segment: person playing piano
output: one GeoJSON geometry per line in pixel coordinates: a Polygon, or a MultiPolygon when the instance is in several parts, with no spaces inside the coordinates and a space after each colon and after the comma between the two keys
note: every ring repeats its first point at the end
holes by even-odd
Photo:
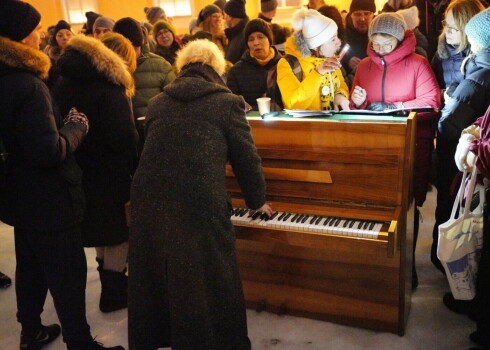
{"type": "Polygon", "coordinates": [[[253,141],[250,127],[245,117],[245,103],[242,97],[232,94],[221,78],[225,68],[225,61],[222,53],[215,44],[207,40],[197,40],[190,43],[177,54],[176,66],[180,73],[172,83],[164,87],[163,92],[150,101],[145,127],[146,141],[132,184],[131,195],[132,208],[130,234],[128,323],[130,348],[145,350],[167,347],[175,349],[252,349],[248,338],[244,298],[235,255],[235,233],[230,219],[231,207],[226,187],[225,164],[230,162],[249,208],[271,215],[273,210],[265,203],[265,183],[258,154],[253,141]]]}

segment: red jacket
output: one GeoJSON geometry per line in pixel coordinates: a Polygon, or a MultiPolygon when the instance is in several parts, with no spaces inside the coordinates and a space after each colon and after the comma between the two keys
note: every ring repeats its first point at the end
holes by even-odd
{"type": "Polygon", "coordinates": [[[368,45],[367,52],[368,56],[359,63],[352,86],[353,88],[358,85],[367,91],[367,100],[359,107],[364,110],[373,102],[378,101],[395,104],[403,102],[404,107],[423,107],[428,106],[436,108],[440,108],[440,90],[435,76],[427,59],[415,53],[416,40],[412,30],[406,30],[405,38],[395,50],[384,56],[380,56],[368,45]]]}
{"type": "MultiPolygon", "coordinates": [[[[440,90],[435,76],[427,59],[415,53],[416,40],[414,33],[410,30],[406,30],[404,39],[395,50],[381,58],[368,44],[367,52],[368,57],[364,58],[358,65],[352,87],[359,86],[365,89],[367,93],[367,100],[359,107],[366,110],[372,102],[382,102],[396,104],[398,108],[400,101],[404,107],[427,107],[440,108],[440,90]]],[[[417,118],[417,128],[416,157],[414,173],[414,198],[417,206],[422,206],[425,200],[430,176],[431,162],[431,156],[435,131],[435,121],[438,117],[439,113],[418,113],[417,118]]]]}

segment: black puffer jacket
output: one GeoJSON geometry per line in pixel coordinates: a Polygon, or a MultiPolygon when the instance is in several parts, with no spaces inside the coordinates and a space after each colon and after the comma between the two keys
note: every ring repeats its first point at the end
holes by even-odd
{"type": "Polygon", "coordinates": [[[42,52],[0,36],[0,133],[9,154],[7,168],[7,180],[6,193],[0,197],[0,220],[17,228],[44,231],[69,229],[79,224],[83,215],[84,199],[81,184],[81,171],[70,154],[70,150],[75,150],[85,135],[85,127],[75,125],[65,126],[58,133],[58,128],[61,124],[61,118],[55,116],[50,93],[42,79],[46,78],[50,67],[49,58],[42,52]]]}
{"type": "MultiPolygon", "coordinates": [[[[265,96],[267,93],[267,79],[268,71],[276,66],[278,61],[282,57],[274,47],[271,47],[275,53],[274,57],[264,66],[260,65],[255,58],[253,58],[248,50],[243,54],[241,60],[236,63],[230,70],[227,77],[227,85],[233,93],[243,96],[246,102],[251,105],[254,110],[257,110],[257,98],[265,96]]],[[[270,96],[274,101],[278,101],[282,106],[282,102],[280,99],[280,92],[277,88],[277,96],[270,96]]]]}
{"type": "Polygon", "coordinates": [[[249,21],[248,16],[240,21],[237,25],[231,28],[226,28],[225,33],[228,39],[228,46],[226,51],[225,59],[234,64],[239,61],[243,54],[247,50],[245,35],[245,27],[249,21]]]}
{"type": "Polygon", "coordinates": [[[129,96],[134,92],[134,82],[122,59],[97,40],[89,37],[78,36],[71,39],[64,53],[58,60],[62,77],[53,89],[53,95],[63,115],[72,106],[78,106],[87,116],[90,122],[90,130],[86,139],[75,155],[78,162],[83,171],[83,185],[87,199],[87,209],[82,225],[82,236],[85,246],[109,246],[128,241],[128,230],[125,219],[124,205],[129,199],[129,192],[134,166],[138,136],[133,119],[129,96]]]}

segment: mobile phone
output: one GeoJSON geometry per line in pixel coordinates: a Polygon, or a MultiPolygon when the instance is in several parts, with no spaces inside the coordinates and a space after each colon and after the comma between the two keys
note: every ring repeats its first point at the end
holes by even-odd
{"type": "Polygon", "coordinates": [[[342,60],[344,56],[350,48],[350,45],[349,44],[345,44],[341,51],[340,52],[337,59],[342,60]]]}

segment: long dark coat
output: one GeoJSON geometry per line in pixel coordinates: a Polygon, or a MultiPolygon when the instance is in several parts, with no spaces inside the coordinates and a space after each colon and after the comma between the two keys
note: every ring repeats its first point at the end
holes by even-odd
{"type": "Polygon", "coordinates": [[[132,78],[122,60],[99,41],[90,37],[78,36],[71,39],[64,53],[58,60],[61,76],[53,90],[53,95],[63,116],[73,105],[88,116],[90,129],[86,139],[75,155],[78,162],[83,171],[83,185],[87,200],[87,206],[82,226],[82,237],[85,246],[107,246],[116,245],[128,240],[128,230],[125,218],[124,205],[129,199],[130,184],[134,168],[138,135],[135,127],[128,95],[133,82],[132,78]]]}
{"type": "Polygon", "coordinates": [[[257,153],[244,112],[244,99],[233,94],[210,66],[192,63],[185,67],[175,81],[165,87],[163,92],[150,102],[147,119],[145,144],[131,188],[132,222],[130,229],[128,319],[130,349],[143,350],[171,346],[173,350],[206,350],[249,349],[244,301],[235,255],[235,235],[230,219],[230,206],[225,184],[225,164],[229,161],[240,184],[248,206],[255,209],[265,204],[265,185],[261,169],[261,161],[257,153]]]}
{"type": "Polygon", "coordinates": [[[0,220],[17,228],[43,231],[69,229],[78,225],[83,215],[84,199],[81,184],[81,171],[70,153],[70,149],[75,150],[84,133],[77,129],[77,125],[66,126],[58,131],[61,120],[54,111],[50,93],[42,79],[46,78],[50,65],[49,58],[42,52],[0,36],[0,134],[8,151],[6,191],[0,195],[0,220]]]}

